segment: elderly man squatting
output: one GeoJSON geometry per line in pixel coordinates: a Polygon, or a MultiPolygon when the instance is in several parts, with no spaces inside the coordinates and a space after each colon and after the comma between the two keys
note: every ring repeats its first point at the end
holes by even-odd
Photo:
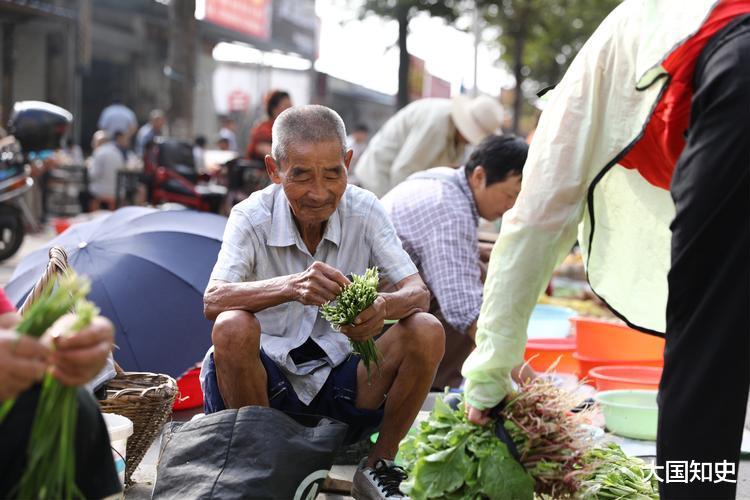
{"type": "Polygon", "coordinates": [[[403,474],[391,465],[399,443],[410,427],[430,387],[443,352],[444,336],[440,323],[428,313],[429,294],[380,203],[372,193],[347,184],[347,169],[352,155],[344,147],[346,137],[342,118],[326,107],[311,105],[285,110],[273,124],[273,153],[264,159],[273,184],[234,207],[228,222],[221,251],[205,294],[205,315],[216,322],[212,332],[213,348],[207,353],[202,372],[206,413],[254,404],[283,410],[326,415],[350,424],[350,440],[361,438],[382,422],[379,439],[355,476],[354,488],[362,498],[396,497],[400,494],[392,478],[403,479],[403,474]],[[360,274],[374,265],[396,289],[391,293],[380,293],[374,303],[357,317],[354,324],[335,332],[319,313],[318,306],[335,298],[349,282],[345,274],[360,274]],[[399,321],[375,342],[383,358],[369,376],[358,356],[351,354],[349,339],[364,341],[381,332],[385,318],[399,321]]]}

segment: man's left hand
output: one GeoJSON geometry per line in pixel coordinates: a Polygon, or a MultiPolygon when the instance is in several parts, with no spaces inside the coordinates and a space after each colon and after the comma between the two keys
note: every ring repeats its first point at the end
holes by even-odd
{"type": "Polygon", "coordinates": [[[378,295],[372,305],[363,311],[356,317],[353,325],[349,325],[341,327],[341,332],[346,335],[351,339],[357,341],[365,341],[381,332],[386,318],[386,309],[385,300],[382,296],[378,295]]]}
{"type": "Polygon", "coordinates": [[[66,315],[56,322],[44,336],[51,339],[55,347],[52,359],[51,374],[64,385],[71,386],[79,386],[85,384],[95,377],[104,366],[113,344],[114,332],[111,322],[106,318],[98,316],[93,319],[90,325],[77,332],[70,333],[72,327],[76,320],[76,315],[66,315]]]}

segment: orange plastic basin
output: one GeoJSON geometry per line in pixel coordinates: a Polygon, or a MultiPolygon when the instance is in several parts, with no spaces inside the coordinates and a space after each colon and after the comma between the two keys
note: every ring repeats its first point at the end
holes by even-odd
{"type": "Polygon", "coordinates": [[[576,343],[574,338],[568,338],[536,339],[530,339],[527,341],[524,359],[529,362],[530,367],[536,371],[541,372],[546,371],[559,359],[554,371],[574,374],[578,373],[579,367],[578,361],[573,356],[575,351],[576,343]]]}
{"type": "Polygon", "coordinates": [[[579,362],[579,378],[583,379],[584,378],[590,377],[590,370],[598,367],[609,366],[636,366],[663,367],[663,358],[651,359],[638,359],[634,360],[614,359],[601,359],[582,356],[577,352],[572,356],[579,362]]]}
{"type": "MultiPolygon", "coordinates": [[[[664,339],[656,336],[643,333],[630,328],[624,325],[591,318],[574,317],[570,320],[576,340],[576,351],[581,357],[590,359],[601,360],[634,361],[663,359],[664,339]]],[[[607,363],[610,364],[635,364],[634,363],[607,363]]],[[[635,363],[651,366],[651,363],[635,363]]]]}
{"type": "Polygon", "coordinates": [[[598,391],[602,391],[624,389],[635,389],[658,390],[658,388],[662,373],[662,368],[647,366],[601,366],[589,370],[589,376],[595,383],[598,391]]]}

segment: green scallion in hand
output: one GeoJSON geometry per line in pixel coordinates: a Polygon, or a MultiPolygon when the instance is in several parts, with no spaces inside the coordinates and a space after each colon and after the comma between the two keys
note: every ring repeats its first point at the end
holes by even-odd
{"type": "MultiPolygon", "coordinates": [[[[377,297],[377,289],[379,280],[377,268],[370,268],[362,275],[352,275],[352,282],[336,297],[335,301],[324,304],[320,308],[322,316],[337,330],[346,325],[351,325],[359,314],[372,305],[377,297]]],[[[363,342],[350,340],[354,352],[360,356],[367,370],[369,376],[371,362],[379,366],[379,353],[374,342],[371,338],[363,342]]]]}
{"type": "MultiPolygon", "coordinates": [[[[47,373],[43,380],[27,450],[25,471],[12,493],[15,498],[56,499],[84,498],[75,481],[75,434],[78,404],[76,394],[77,388],[63,385],[47,373]]],[[[71,329],[76,332],[89,324],[98,311],[93,304],[84,299],[90,288],[89,281],[69,272],[47,288],[47,292],[29,309],[16,329],[22,334],[41,337],[54,322],[65,314],[74,309],[78,317],[71,329]]],[[[1,418],[11,409],[13,404],[12,399],[3,405],[1,418]]]]}

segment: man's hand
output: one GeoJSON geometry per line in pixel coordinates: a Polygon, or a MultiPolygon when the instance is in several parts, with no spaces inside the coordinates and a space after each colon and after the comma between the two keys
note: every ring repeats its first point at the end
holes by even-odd
{"type": "Polygon", "coordinates": [[[305,271],[294,276],[292,283],[294,300],[305,305],[310,305],[319,306],[334,299],[350,282],[340,271],[325,263],[316,261],[305,271]]]}
{"type": "Polygon", "coordinates": [[[465,404],[467,415],[469,422],[479,425],[485,425],[491,420],[490,413],[491,409],[480,410],[472,406],[468,403],[465,404]]]}
{"type": "Polygon", "coordinates": [[[58,320],[45,334],[44,338],[52,341],[56,349],[52,356],[51,374],[64,385],[71,386],[79,386],[85,384],[95,377],[104,366],[112,347],[114,332],[112,325],[109,320],[100,316],[95,317],[90,325],[75,333],[70,333],[72,327],[76,320],[76,315],[66,315],[58,320]]]}
{"type": "Polygon", "coordinates": [[[42,344],[37,339],[6,330],[0,330],[0,401],[14,398],[34,384],[42,379],[46,371],[51,353],[49,349],[42,344]]]}
{"type": "Polygon", "coordinates": [[[365,341],[381,332],[386,318],[386,303],[382,296],[378,295],[373,303],[356,317],[353,325],[349,325],[341,327],[341,333],[345,334],[351,339],[357,341],[365,341]]]}

